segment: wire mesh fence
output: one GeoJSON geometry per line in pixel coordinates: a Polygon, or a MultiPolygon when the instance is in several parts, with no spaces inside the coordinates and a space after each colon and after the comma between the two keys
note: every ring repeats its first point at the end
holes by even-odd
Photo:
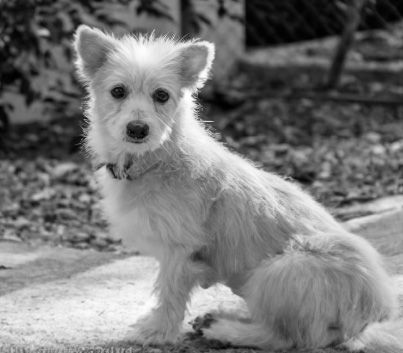
{"type": "MultiPolygon", "coordinates": [[[[246,53],[240,61],[242,69],[254,73],[253,78],[247,78],[248,83],[260,82],[262,87],[274,82],[275,90],[279,86],[286,90],[294,88],[310,89],[337,88],[359,95],[360,101],[369,103],[378,102],[385,102],[398,105],[402,103],[403,69],[403,2],[399,0],[287,0],[279,1],[249,0],[245,3],[245,45],[246,53]],[[380,93],[384,97],[389,95],[390,99],[371,100],[373,96],[380,93]]],[[[353,100],[349,95],[348,100],[353,100]]]]}
{"type": "MultiPolygon", "coordinates": [[[[242,69],[254,66],[257,72],[256,78],[261,82],[265,76],[272,76],[276,81],[284,72],[286,81],[290,76],[295,76],[295,68],[299,68],[302,74],[315,74],[309,81],[320,83],[321,87],[334,88],[338,85],[343,73],[352,74],[364,80],[380,81],[390,81],[396,86],[403,76],[403,0],[286,0],[278,1],[256,0],[212,0],[210,1],[185,1],[193,4],[191,8],[197,31],[182,32],[204,37],[215,42],[217,49],[217,56],[215,68],[218,84],[233,73],[230,69],[232,63],[241,62],[242,69]],[[256,50],[260,50],[260,54],[248,54],[256,50]]],[[[189,18],[189,12],[181,14],[180,18],[186,22],[189,18]]]]}
{"type": "MultiPolygon", "coordinates": [[[[280,44],[320,38],[328,36],[339,35],[343,32],[348,18],[349,5],[352,0],[312,0],[308,1],[300,0],[267,1],[262,0],[249,0],[245,2],[246,42],[247,47],[257,47],[276,44],[280,44]]],[[[393,23],[403,20],[403,0],[367,0],[363,6],[358,30],[386,29],[393,23]]]]}

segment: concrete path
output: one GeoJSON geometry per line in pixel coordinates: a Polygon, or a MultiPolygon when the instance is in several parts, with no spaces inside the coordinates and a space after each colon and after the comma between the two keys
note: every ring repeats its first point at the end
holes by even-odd
{"type": "MultiPolygon", "coordinates": [[[[0,350],[12,347],[22,347],[34,350],[41,347],[55,348],[126,347],[138,351],[142,348],[130,343],[130,333],[131,325],[154,305],[155,299],[152,295],[152,286],[157,270],[157,265],[154,260],[140,256],[135,256],[60,248],[32,248],[20,243],[0,242],[0,350]]],[[[375,215],[349,221],[346,226],[369,239],[386,257],[388,265],[401,289],[401,303],[403,303],[403,201],[375,215]]],[[[239,299],[231,294],[228,289],[222,286],[216,286],[207,290],[196,291],[184,324],[184,331],[191,330],[187,322],[192,318],[219,307],[235,307],[242,304],[239,299]]],[[[189,340],[169,350],[176,351],[203,351],[221,347],[207,346],[200,339],[196,341],[189,340]]],[[[160,348],[148,348],[147,351],[160,351],[160,348]]],[[[317,352],[333,352],[332,349],[317,352]]]]}

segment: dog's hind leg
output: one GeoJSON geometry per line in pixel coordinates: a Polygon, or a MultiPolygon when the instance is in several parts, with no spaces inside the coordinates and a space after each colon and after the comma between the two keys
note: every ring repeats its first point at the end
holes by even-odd
{"type": "Polygon", "coordinates": [[[292,347],[292,341],[283,339],[260,324],[249,321],[242,320],[238,320],[235,318],[229,318],[224,312],[221,317],[220,313],[212,314],[211,323],[200,329],[206,339],[227,342],[234,346],[251,347],[269,347],[272,349],[287,349],[292,347]]]}
{"type": "Polygon", "coordinates": [[[308,241],[304,239],[293,245],[282,254],[262,262],[254,271],[243,287],[242,292],[251,313],[252,324],[244,324],[231,320],[219,319],[211,324],[209,328],[203,329],[204,336],[230,342],[236,345],[253,345],[268,349],[287,349],[291,347],[304,348],[317,348],[338,344],[358,335],[369,323],[384,320],[392,314],[394,303],[394,296],[388,284],[388,279],[378,260],[378,254],[367,242],[352,235],[311,237],[308,241]]]}

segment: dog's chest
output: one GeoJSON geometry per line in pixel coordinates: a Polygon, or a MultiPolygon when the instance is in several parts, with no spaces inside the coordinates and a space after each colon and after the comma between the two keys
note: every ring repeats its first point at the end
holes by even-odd
{"type": "Polygon", "coordinates": [[[200,214],[201,206],[196,203],[189,204],[189,198],[193,192],[192,190],[185,190],[180,183],[163,181],[158,178],[149,177],[139,180],[125,181],[106,178],[100,180],[104,197],[103,206],[110,223],[112,236],[121,238],[125,246],[153,255],[158,257],[167,248],[179,243],[193,248],[200,232],[199,226],[200,222],[194,215],[200,214]]]}

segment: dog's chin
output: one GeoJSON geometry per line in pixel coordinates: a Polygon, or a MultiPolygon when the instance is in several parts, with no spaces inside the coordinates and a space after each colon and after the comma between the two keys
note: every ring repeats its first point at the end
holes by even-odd
{"type": "Polygon", "coordinates": [[[127,152],[140,156],[147,152],[151,152],[158,148],[158,144],[155,143],[151,138],[147,138],[139,140],[126,137],[124,141],[124,146],[127,152]]]}

